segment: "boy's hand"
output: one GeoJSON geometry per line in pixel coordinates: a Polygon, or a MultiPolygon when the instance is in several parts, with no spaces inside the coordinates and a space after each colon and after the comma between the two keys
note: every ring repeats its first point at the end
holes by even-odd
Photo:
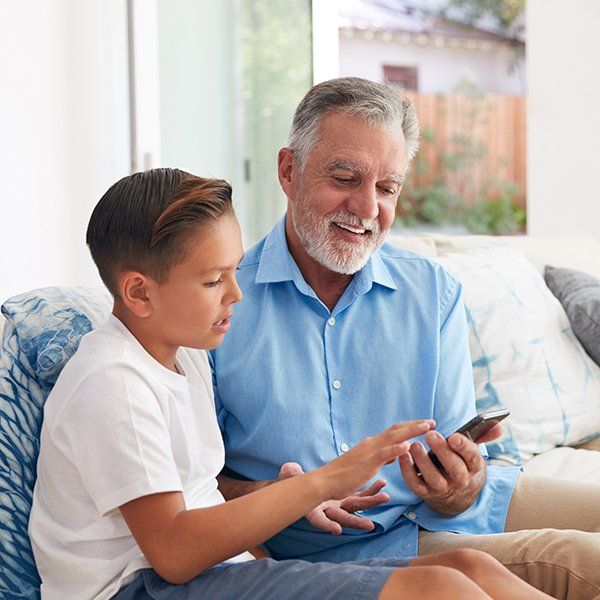
{"type": "MultiPolygon", "coordinates": [[[[343,527],[367,531],[371,531],[374,527],[374,523],[369,519],[353,514],[357,511],[363,510],[377,506],[389,501],[389,495],[381,491],[387,482],[381,478],[365,489],[358,491],[342,500],[329,500],[322,503],[305,515],[310,524],[317,529],[335,535],[341,535],[343,527]]],[[[277,480],[279,481],[303,474],[304,472],[298,463],[285,463],[281,468],[277,480]]]]}
{"type": "Polygon", "coordinates": [[[436,425],[433,420],[417,420],[404,423],[395,424],[380,434],[366,438],[344,454],[323,466],[306,474],[323,486],[324,498],[343,499],[376,475],[384,464],[388,464],[409,451],[409,445],[407,440],[424,434],[436,425]]]}

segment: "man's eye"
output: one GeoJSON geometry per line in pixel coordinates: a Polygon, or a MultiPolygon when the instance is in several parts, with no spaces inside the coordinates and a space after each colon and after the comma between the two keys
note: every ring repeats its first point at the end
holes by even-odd
{"type": "Polygon", "coordinates": [[[220,284],[222,283],[222,279],[219,279],[214,281],[205,283],[204,286],[210,288],[215,287],[220,284]]]}
{"type": "Polygon", "coordinates": [[[339,183],[346,184],[352,183],[353,181],[354,180],[350,178],[338,177],[334,177],[334,180],[339,183]]]}

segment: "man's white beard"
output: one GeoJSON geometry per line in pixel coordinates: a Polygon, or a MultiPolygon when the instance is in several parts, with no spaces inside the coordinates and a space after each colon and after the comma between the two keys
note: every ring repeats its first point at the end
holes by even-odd
{"type": "Polygon", "coordinates": [[[295,201],[292,205],[292,222],[298,236],[306,251],[311,257],[329,270],[342,274],[354,274],[364,267],[373,253],[382,245],[386,232],[381,232],[378,220],[362,220],[352,213],[342,208],[319,219],[306,205],[300,191],[295,201]],[[335,222],[371,231],[364,234],[364,241],[355,243],[343,240],[336,236],[332,229],[335,222]]]}

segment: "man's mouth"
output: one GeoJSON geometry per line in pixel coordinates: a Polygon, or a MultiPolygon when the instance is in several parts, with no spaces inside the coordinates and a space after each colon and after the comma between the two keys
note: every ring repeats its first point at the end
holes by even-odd
{"type": "Polygon", "coordinates": [[[364,235],[371,232],[370,230],[363,228],[353,226],[343,223],[334,222],[333,224],[339,228],[354,234],[360,235],[364,235]]]}

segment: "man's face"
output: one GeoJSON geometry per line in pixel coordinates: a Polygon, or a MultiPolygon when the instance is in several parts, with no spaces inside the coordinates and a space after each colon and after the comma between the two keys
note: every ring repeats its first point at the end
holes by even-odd
{"type": "Polygon", "coordinates": [[[337,273],[352,274],[361,269],[375,250],[380,247],[395,217],[395,209],[408,164],[405,140],[401,130],[390,131],[341,112],[331,112],[322,119],[317,143],[310,154],[302,172],[296,171],[290,194],[291,217],[295,232],[306,253],[326,268],[337,273]]]}

